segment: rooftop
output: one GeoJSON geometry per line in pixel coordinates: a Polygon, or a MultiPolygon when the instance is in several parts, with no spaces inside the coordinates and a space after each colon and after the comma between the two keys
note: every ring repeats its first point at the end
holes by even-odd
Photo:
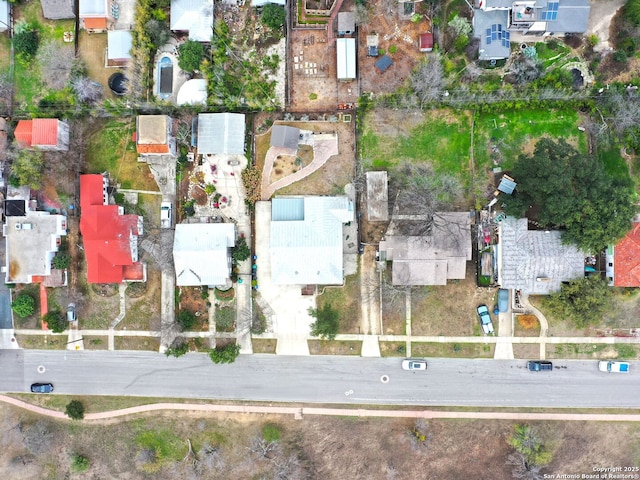
{"type": "Polygon", "coordinates": [[[245,118],[244,114],[232,113],[201,113],[198,117],[198,137],[197,141],[198,153],[203,155],[212,154],[234,154],[243,155],[245,152],[245,118]]]}

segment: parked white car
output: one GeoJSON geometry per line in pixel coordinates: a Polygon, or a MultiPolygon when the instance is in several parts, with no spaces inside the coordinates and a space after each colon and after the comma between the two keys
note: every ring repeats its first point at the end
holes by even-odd
{"type": "Polygon", "coordinates": [[[629,373],[630,364],[628,362],[610,361],[599,361],[599,369],[601,372],[616,373],[629,373]]]}
{"type": "Polygon", "coordinates": [[[161,228],[171,228],[172,224],[172,202],[161,202],[161,228]]]}

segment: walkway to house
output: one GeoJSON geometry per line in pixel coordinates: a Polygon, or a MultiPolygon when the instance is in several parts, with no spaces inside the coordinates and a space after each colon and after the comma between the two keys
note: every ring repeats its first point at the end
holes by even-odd
{"type": "MultiPolygon", "coordinates": [[[[40,282],[39,286],[40,300],[40,310],[42,319],[48,313],[48,299],[46,289],[44,282],[40,282]]],[[[46,322],[42,320],[42,330],[48,330],[48,326],[46,322]]]]}
{"type": "Polygon", "coordinates": [[[329,158],[339,153],[338,146],[338,137],[336,136],[331,138],[315,139],[313,145],[314,158],[310,164],[296,172],[270,184],[269,181],[273,167],[273,163],[277,159],[278,155],[291,155],[292,149],[288,149],[283,147],[270,147],[266,154],[264,167],[262,172],[261,189],[261,200],[269,200],[276,191],[308,176],[316,171],[324,165],[329,158]]]}

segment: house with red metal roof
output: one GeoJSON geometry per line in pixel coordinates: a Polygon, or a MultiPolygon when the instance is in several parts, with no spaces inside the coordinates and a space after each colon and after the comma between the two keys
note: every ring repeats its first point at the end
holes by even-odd
{"type": "Polygon", "coordinates": [[[176,155],[176,142],[173,133],[172,119],[166,115],[138,115],[136,123],[136,144],[137,152],[142,155],[176,155]]]}
{"type": "Polygon", "coordinates": [[[109,183],[107,178],[99,174],[80,175],[80,204],[81,208],[80,231],[83,238],[87,267],[87,282],[92,283],[121,283],[127,281],[146,281],[146,270],[144,264],[139,261],[138,248],[138,236],[143,234],[143,217],[136,215],[124,214],[124,207],[109,204],[107,188],[109,183]]]}
{"type": "Polygon", "coordinates": [[[433,40],[433,34],[429,32],[419,35],[419,52],[432,52],[434,43],[433,40]]]}
{"type": "Polygon", "coordinates": [[[30,120],[20,120],[17,125],[14,134],[17,143],[22,147],[33,147],[41,150],[58,151],[67,151],[69,148],[69,125],[63,121],[56,119],[37,118],[30,120]]]}
{"type": "Polygon", "coordinates": [[[610,285],[618,287],[640,287],[640,223],[634,222],[631,229],[623,239],[618,242],[615,246],[611,246],[607,249],[606,260],[606,275],[610,285]]]}

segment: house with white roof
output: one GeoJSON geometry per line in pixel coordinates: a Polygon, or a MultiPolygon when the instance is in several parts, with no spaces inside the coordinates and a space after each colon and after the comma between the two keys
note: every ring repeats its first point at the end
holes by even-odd
{"type": "Polygon", "coordinates": [[[176,276],[176,285],[181,286],[207,286],[211,287],[225,285],[229,280],[231,273],[231,262],[230,249],[235,246],[236,231],[234,223],[198,223],[196,224],[177,224],[175,230],[173,253],[176,276]]]}
{"type": "Polygon", "coordinates": [[[187,34],[190,40],[206,43],[211,42],[213,34],[214,14],[214,4],[213,0],[172,0],[170,11],[170,29],[175,32],[183,32],[187,34]]]}
{"type": "Polygon", "coordinates": [[[244,155],[245,151],[245,118],[244,114],[232,113],[202,113],[198,115],[197,142],[198,154],[205,155],[221,154],[238,155],[244,155]]]}
{"type": "Polygon", "coordinates": [[[354,220],[354,204],[347,196],[297,196],[295,197],[275,197],[271,203],[270,240],[269,248],[272,283],[278,285],[341,285],[344,281],[343,255],[344,251],[343,230],[344,225],[354,220]]]}

